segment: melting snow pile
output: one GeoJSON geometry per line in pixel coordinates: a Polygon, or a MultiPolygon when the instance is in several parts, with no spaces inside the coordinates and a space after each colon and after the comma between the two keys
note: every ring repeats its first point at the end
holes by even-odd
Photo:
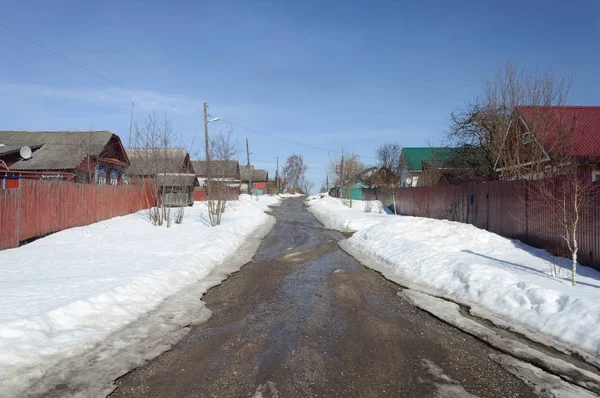
{"type": "Polygon", "coordinates": [[[332,228],[359,230],[343,244],[375,261],[387,277],[405,285],[433,289],[445,296],[473,305],[480,313],[491,312],[509,321],[515,321],[594,353],[600,356],[600,272],[588,267],[578,266],[578,286],[571,287],[569,260],[558,259],[543,250],[533,248],[518,241],[508,239],[470,225],[442,220],[402,216],[381,218],[379,214],[351,212],[337,199],[325,198],[310,202],[311,209],[332,228]],[[552,277],[551,264],[562,260],[562,278],[552,277]]]}
{"type": "Polygon", "coordinates": [[[343,200],[336,198],[330,197],[326,194],[319,194],[308,197],[306,202],[313,214],[324,224],[330,228],[346,231],[356,231],[367,226],[374,225],[388,218],[390,211],[378,201],[367,201],[351,200],[352,207],[350,207],[350,200],[343,200]]]}
{"type": "Polygon", "coordinates": [[[25,373],[34,371],[38,376],[62,359],[85,352],[111,333],[136,320],[156,307],[168,297],[187,287],[202,281],[229,256],[237,252],[251,234],[268,221],[267,206],[279,202],[278,198],[264,196],[257,199],[242,194],[240,200],[228,202],[221,225],[214,228],[210,227],[205,203],[196,202],[193,208],[186,208],[184,221],[169,228],[151,226],[145,211],[59,232],[19,248],[0,251],[0,391],[15,391],[26,386],[25,373]]]}

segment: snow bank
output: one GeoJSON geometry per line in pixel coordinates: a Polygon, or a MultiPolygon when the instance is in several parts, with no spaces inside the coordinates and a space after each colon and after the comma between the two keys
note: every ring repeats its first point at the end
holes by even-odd
{"type": "Polygon", "coordinates": [[[324,194],[319,194],[307,198],[306,204],[309,206],[311,212],[327,227],[344,231],[356,231],[362,228],[376,224],[385,220],[390,213],[389,209],[381,204],[379,201],[366,201],[352,200],[352,207],[349,207],[350,203],[349,201],[331,197],[324,194]]]}
{"type": "Polygon", "coordinates": [[[204,279],[228,257],[242,246],[247,237],[268,221],[267,206],[278,203],[280,199],[267,196],[257,199],[241,194],[240,201],[228,202],[220,227],[210,228],[205,203],[196,202],[193,208],[187,208],[183,224],[167,227],[153,227],[149,222],[145,211],[59,232],[22,247],[0,252],[0,389],[6,393],[23,391],[31,377],[39,377],[62,359],[83,353],[115,331],[135,321],[158,306],[168,297],[204,279]]]}
{"type": "Polygon", "coordinates": [[[547,252],[466,224],[441,220],[404,216],[382,217],[378,214],[352,212],[344,207],[338,199],[330,198],[312,202],[311,208],[321,217],[333,225],[359,230],[343,244],[375,261],[386,275],[397,282],[412,287],[423,287],[427,290],[433,290],[441,295],[473,306],[475,313],[485,316],[486,312],[491,312],[512,323],[516,322],[579,347],[600,356],[600,272],[585,266],[578,266],[578,287],[571,287],[568,261],[563,260],[563,278],[551,277],[551,263],[558,260],[547,252]]]}
{"type": "Polygon", "coordinates": [[[281,193],[277,195],[282,198],[294,198],[306,196],[306,195],[298,193],[281,193]]]}

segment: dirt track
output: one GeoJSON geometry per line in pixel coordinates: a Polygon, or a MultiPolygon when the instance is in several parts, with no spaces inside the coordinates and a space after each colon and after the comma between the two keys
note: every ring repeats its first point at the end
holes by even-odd
{"type": "Polygon", "coordinates": [[[427,397],[434,396],[453,397],[474,395],[484,397],[516,397],[535,396],[532,390],[487,357],[494,349],[412,306],[397,296],[399,287],[366,268],[338,248],[337,242],[345,237],[340,233],[326,229],[305,209],[301,199],[289,199],[273,210],[278,222],[263,242],[253,261],[202,297],[214,314],[209,321],[195,328],[171,350],[120,379],[113,397],[250,397],[257,396],[302,397],[427,397]]]}

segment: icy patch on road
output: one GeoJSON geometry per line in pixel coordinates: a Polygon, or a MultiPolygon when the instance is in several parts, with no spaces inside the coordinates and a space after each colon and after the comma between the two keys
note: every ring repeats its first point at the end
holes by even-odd
{"type": "Polygon", "coordinates": [[[478,398],[478,396],[468,393],[460,384],[444,374],[442,369],[434,363],[427,359],[423,359],[422,364],[433,377],[436,382],[435,385],[437,389],[435,396],[437,398],[478,398]]]}
{"type": "Polygon", "coordinates": [[[558,377],[547,373],[540,369],[532,365],[516,359],[510,356],[505,355],[491,354],[490,358],[501,365],[507,371],[533,388],[539,396],[551,398],[571,398],[575,397],[582,398],[594,398],[599,396],[589,391],[565,382],[558,377]]]}
{"type": "Polygon", "coordinates": [[[255,394],[252,398],[277,398],[279,397],[278,392],[276,388],[276,384],[272,381],[268,381],[267,383],[260,385],[257,389],[255,394]]]}
{"type": "Polygon", "coordinates": [[[551,357],[530,347],[524,343],[501,336],[491,329],[461,315],[457,304],[422,293],[410,290],[403,290],[400,295],[416,306],[444,321],[484,341],[499,350],[530,363],[536,364],[545,370],[559,376],[563,379],[589,390],[600,393],[600,375],[577,367],[570,363],[557,358],[551,357]]]}

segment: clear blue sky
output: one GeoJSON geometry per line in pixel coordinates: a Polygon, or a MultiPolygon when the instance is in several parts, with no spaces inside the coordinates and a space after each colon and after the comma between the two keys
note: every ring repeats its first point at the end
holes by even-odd
{"type": "MultiPolygon", "coordinates": [[[[0,1],[0,22],[60,54],[134,91],[125,90],[63,61],[0,26],[0,129],[109,129],[127,139],[131,102],[136,102],[135,120],[140,120],[151,109],[168,109],[185,143],[195,142],[193,151],[199,152],[202,144],[202,101],[209,101],[211,114],[250,128],[314,146],[352,151],[363,155],[366,162],[371,162],[378,144],[394,140],[405,146],[423,146],[427,140],[437,144],[447,129],[450,112],[479,96],[483,79],[512,59],[532,70],[551,71],[574,78],[572,104],[600,105],[600,1],[352,1],[340,2],[310,1],[179,1],[175,2],[141,1],[39,1],[0,1]]],[[[248,136],[255,165],[274,173],[276,155],[281,163],[292,153],[303,154],[309,168],[308,177],[318,186],[323,182],[328,159],[327,152],[291,144],[237,128],[234,132],[241,142],[248,136]]],[[[226,129],[223,123],[214,123],[210,129],[226,129]]]]}

